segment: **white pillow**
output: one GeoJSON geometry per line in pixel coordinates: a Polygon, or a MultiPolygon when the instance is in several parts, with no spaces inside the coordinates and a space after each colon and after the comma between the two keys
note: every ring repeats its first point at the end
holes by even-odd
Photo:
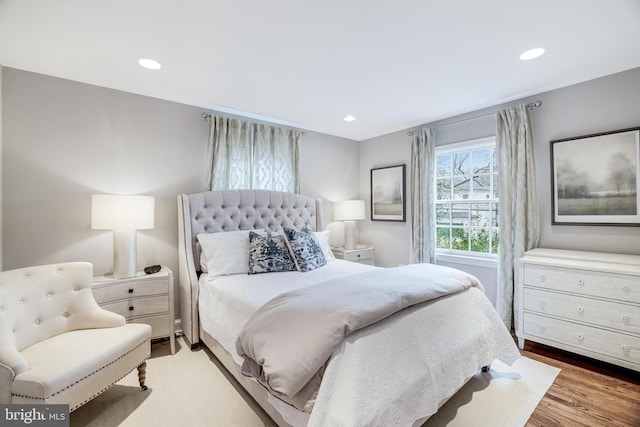
{"type": "Polygon", "coordinates": [[[259,234],[263,234],[265,230],[241,230],[237,231],[197,234],[197,238],[201,247],[201,268],[208,273],[209,277],[214,277],[223,275],[240,274],[248,274],[249,246],[249,232],[253,231],[259,234]]]}
{"type": "Polygon", "coordinates": [[[331,238],[329,229],[323,231],[315,232],[315,235],[324,255],[327,260],[332,259],[336,259],[332,251],[330,246],[331,238]]]}

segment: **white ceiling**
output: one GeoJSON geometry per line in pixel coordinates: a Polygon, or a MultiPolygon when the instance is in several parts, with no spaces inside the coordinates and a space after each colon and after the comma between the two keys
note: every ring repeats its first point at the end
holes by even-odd
{"type": "Polygon", "coordinates": [[[640,66],[640,0],[385,0],[134,0],[0,0],[0,65],[227,112],[357,140],[362,140],[640,66]],[[545,47],[547,54],[529,62],[519,60],[520,53],[532,47],[545,47]],[[164,66],[159,72],[143,69],[136,62],[142,57],[154,58],[164,66]],[[358,117],[354,122],[342,121],[348,113],[358,117]]]}

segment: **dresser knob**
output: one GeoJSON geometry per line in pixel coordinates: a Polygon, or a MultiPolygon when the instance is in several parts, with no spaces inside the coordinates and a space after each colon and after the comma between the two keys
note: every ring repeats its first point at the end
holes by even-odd
{"type": "Polygon", "coordinates": [[[621,348],[624,353],[628,353],[630,350],[629,346],[625,345],[622,345],[621,348]]]}
{"type": "Polygon", "coordinates": [[[581,314],[584,312],[584,308],[580,306],[578,306],[577,309],[578,313],[582,313],[581,314]]]}
{"type": "Polygon", "coordinates": [[[583,279],[578,279],[578,285],[580,286],[584,286],[584,282],[585,283],[583,279]]]}
{"type": "Polygon", "coordinates": [[[133,311],[134,309],[134,307],[133,306],[129,306],[129,311],[133,311]]]}
{"type": "Polygon", "coordinates": [[[540,275],[540,279],[539,277],[540,282],[544,282],[546,281],[546,277],[544,275],[540,275]]]}
{"type": "Polygon", "coordinates": [[[630,321],[630,317],[626,315],[625,314],[622,318],[623,322],[625,323],[629,323],[630,321]]]}
{"type": "Polygon", "coordinates": [[[128,288],[128,293],[131,294],[135,291],[134,290],[130,288],[129,290],[128,288]]]}
{"type": "Polygon", "coordinates": [[[578,342],[582,343],[584,341],[584,337],[583,334],[578,334],[577,337],[578,342]]]}
{"type": "Polygon", "coordinates": [[[622,288],[623,292],[628,293],[630,292],[630,287],[626,285],[625,284],[622,288]]]}

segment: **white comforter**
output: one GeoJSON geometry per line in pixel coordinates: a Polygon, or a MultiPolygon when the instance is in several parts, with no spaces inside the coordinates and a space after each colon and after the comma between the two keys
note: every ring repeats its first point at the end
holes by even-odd
{"type": "MultiPolygon", "coordinates": [[[[517,348],[490,303],[479,289],[472,288],[453,296],[445,297],[404,310],[351,335],[337,348],[329,362],[307,426],[404,426],[419,425],[431,415],[476,372],[478,368],[498,358],[510,364],[520,355],[517,348]]],[[[306,273],[274,273],[251,276],[243,275],[229,276],[211,281],[201,280],[200,311],[202,326],[231,353],[240,365],[243,361],[235,354],[234,345],[240,331],[253,312],[276,294],[342,275],[359,273],[373,268],[358,264],[332,260],[323,268],[306,273]]],[[[293,425],[305,425],[307,418],[274,398],[273,403],[293,425]]]]}

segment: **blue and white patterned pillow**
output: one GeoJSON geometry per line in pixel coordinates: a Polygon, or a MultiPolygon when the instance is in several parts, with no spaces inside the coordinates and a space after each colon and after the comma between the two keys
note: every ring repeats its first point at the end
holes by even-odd
{"type": "Polygon", "coordinates": [[[300,230],[288,227],[283,227],[287,245],[292,256],[297,270],[303,272],[311,271],[319,267],[323,266],[327,263],[326,259],[313,231],[309,227],[305,226],[300,230]]]}
{"type": "Polygon", "coordinates": [[[284,236],[274,236],[270,237],[251,232],[249,234],[250,248],[248,274],[255,274],[272,272],[295,271],[296,267],[290,255],[284,240],[284,236]]]}

